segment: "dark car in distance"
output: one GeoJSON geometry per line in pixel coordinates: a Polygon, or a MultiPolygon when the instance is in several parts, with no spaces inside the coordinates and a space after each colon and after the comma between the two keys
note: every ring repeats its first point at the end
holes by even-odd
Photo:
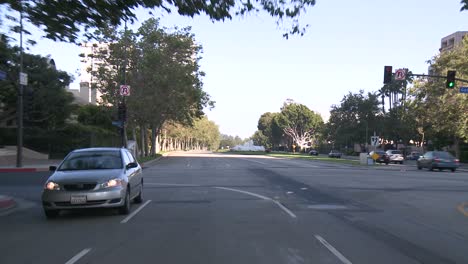
{"type": "Polygon", "coordinates": [[[313,150],[310,151],[309,154],[312,155],[318,156],[319,154],[319,152],[318,151],[313,149],[313,150]]]}
{"type": "Polygon", "coordinates": [[[406,159],[409,160],[418,160],[422,154],[418,152],[412,152],[408,155],[407,155],[406,159]]]}
{"type": "Polygon", "coordinates": [[[336,150],[331,150],[329,154],[328,153],[328,157],[333,158],[340,158],[342,157],[342,153],[336,150]]]}
{"type": "Polygon", "coordinates": [[[423,168],[427,168],[431,171],[437,169],[441,171],[445,169],[450,169],[454,173],[459,166],[459,160],[454,157],[449,153],[445,151],[429,151],[419,158],[417,162],[417,167],[420,171],[423,168]]]}

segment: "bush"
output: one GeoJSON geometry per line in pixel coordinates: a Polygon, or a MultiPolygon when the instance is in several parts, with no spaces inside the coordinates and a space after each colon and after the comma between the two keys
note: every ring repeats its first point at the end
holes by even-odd
{"type": "MultiPolygon", "coordinates": [[[[91,126],[87,126],[79,124],[68,124],[60,129],[52,131],[48,131],[38,128],[24,128],[24,147],[43,153],[48,153],[50,159],[61,159],[68,153],[73,150],[78,148],[95,147],[116,147],[120,146],[120,138],[117,132],[91,126]]],[[[2,128],[0,131],[0,145],[17,145],[16,132],[16,128],[2,128]]]]}

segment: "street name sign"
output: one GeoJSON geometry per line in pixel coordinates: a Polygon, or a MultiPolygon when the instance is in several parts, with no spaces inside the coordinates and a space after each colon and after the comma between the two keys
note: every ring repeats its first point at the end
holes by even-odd
{"type": "Polygon", "coordinates": [[[468,93],[468,87],[460,87],[460,93],[468,93]]]}

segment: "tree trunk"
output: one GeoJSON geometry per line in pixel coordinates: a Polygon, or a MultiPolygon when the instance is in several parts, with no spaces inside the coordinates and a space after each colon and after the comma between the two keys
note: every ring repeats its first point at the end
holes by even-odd
{"type": "Polygon", "coordinates": [[[134,154],[138,155],[139,146],[136,134],[136,126],[133,126],[132,129],[132,137],[135,142],[135,150],[134,154]]]}
{"type": "Polygon", "coordinates": [[[151,130],[151,149],[150,154],[151,156],[155,156],[156,154],[156,137],[157,133],[156,129],[154,125],[152,125],[151,130]]]}
{"type": "Polygon", "coordinates": [[[144,152],[145,146],[144,148],[145,140],[145,132],[144,134],[145,129],[144,125],[141,124],[140,127],[140,157],[144,157],[144,152]]]}
{"type": "Polygon", "coordinates": [[[148,156],[149,152],[149,148],[148,150],[149,145],[147,131],[146,126],[144,129],[144,140],[145,140],[144,144],[145,156],[148,156]]]}
{"type": "Polygon", "coordinates": [[[459,139],[456,135],[454,138],[454,141],[455,155],[457,159],[460,159],[460,144],[459,139]]]}

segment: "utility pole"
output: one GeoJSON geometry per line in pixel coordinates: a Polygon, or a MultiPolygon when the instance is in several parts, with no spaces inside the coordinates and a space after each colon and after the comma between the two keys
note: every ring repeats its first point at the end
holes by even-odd
{"type": "MultiPolygon", "coordinates": [[[[127,147],[126,128],[126,115],[127,111],[126,100],[126,96],[122,96],[122,107],[125,109],[124,112],[125,113],[121,121],[122,121],[121,136],[122,143],[122,147],[126,148],[127,147]]],[[[124,41],[125,41],[124,48],[125,48],[124,55],[123,80],[123,84],[126,85],[126,77],[127,57],[127,21],[125,20],[124,41]]]]}
{"type": "Polygon", "coordinates": [[[23,70],[23,5],[22,0],[20,0],[20,63],[19,84],[18,88],[17,109],[17,146],[16,167],[22,167],[23,151],[23,96],[24,88],[22,80],[23,70]]]}

